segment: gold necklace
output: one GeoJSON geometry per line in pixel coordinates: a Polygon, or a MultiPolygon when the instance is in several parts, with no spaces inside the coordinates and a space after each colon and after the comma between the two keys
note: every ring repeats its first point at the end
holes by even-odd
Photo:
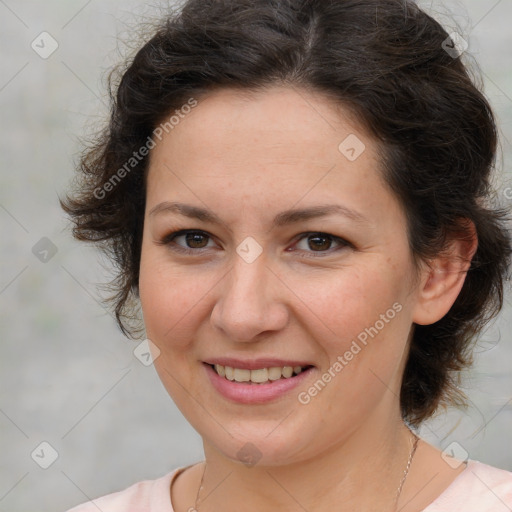
{"type": "MultiPolygon", "coordinates": [[[[419,440],[418,436],[410,430],[414,437],[413,445],[409,454],[408,460],[401,479],[399,486],[396,493],[395,506],[395,510],[396,510],[401,493],[409,472],[413,457],[416,451],[419,440]]],[[[193,512],[198,512],[199,496],[203,488],[205,472],[206,468],[206,461],[205,461],[202,475],[200,485],[198,489],[195,501],[193,512]]]]}

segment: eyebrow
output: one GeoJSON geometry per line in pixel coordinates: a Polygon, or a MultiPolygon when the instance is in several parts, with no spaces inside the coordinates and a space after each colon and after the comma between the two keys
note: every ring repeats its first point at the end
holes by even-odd
{"type": "MultiPolygon", "coordinates": [[[[342,215],[358,223],[369,222],[361,213],[343,206],[335,204],[321,205],[300,209],[290,209],[282,212],[276,215],[273,220],[272,225],[278,227],[322,217],[333,214],[342,215]]],[[[203,208],[178,202],[164,202],[160,203],[150,210],[149,216],[154,216],[160,213],[169,212],[174,212],[186,217],[214,224],[226,225],[215,213],[203,208]]]]}

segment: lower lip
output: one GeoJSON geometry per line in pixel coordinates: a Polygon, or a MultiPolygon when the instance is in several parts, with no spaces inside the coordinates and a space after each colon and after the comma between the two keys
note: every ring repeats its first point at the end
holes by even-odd
{"type": "Polygon", "coordinates": [[[278,398],[289,392],[303,382],[309,375],[313,368],[311,367],[296,376],[288,378],[282,378],[265,384],[243,383],[232,381],[220,376],[216,372],[210,365],[203,363],[207,374],[212,384],[217,391],[226,398],[238,403],[247,404],[259,404],[269,402],[278,398]]]}

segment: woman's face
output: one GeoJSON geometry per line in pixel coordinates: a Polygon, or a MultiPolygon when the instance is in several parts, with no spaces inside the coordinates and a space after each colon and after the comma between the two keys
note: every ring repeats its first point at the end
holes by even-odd
{"type": "Polygon", "coordinates": [[[232,90],[217,91],[199,102],[152,150],[147,182],[147,195],[140,275],[140,295],[148,338],[161,350],[154,363],[161,379],[179,408],[208,445],[232,460],[244,459],[271,465],[291,463],[329,450],[360,428],[370,429],[399,418],[399,390],[411,325],[414,320],[417,295],[404,213],[381,177],[381,167],[375,141],[323,95],[302,90],[278,87],[251,96],[232,90]],[[291,378],[284,367],[301,367],[302,372],[291,378]],[[234,382],[216,373],[211,366],[216,363],[221,374],[227,372],[234,382]],[[242,382],[249,379],[266,383],[242,382]]]}

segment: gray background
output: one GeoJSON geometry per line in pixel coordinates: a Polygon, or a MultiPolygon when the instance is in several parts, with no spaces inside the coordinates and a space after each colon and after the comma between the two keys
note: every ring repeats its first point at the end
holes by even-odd
{"type": "MultiPolygon", "coordinates": [[[[127,48],[117,42],[134,36],[133,26],[159,12],[157,8],[134,0],[0,1],[0,109],[1,113],[0,214],[0,512],[35,511],[54,512],[125,487],[139,480],[161,476],[176,467],[202,459],[202,446],[199,437],[181,416],[160,383],[152,367],[145,367],[132,355],[137,342],[125,340],[109,315],[99,304],[95,283],[106,281],[108,265],[94,250],[72,241],[67,222],[58,205],[57,194],[63,194],[71,178],[79,146],[77,139],[99,124],[106,112],[105,74],[127,48]],[[42,31],[48,31],[60,47],[45,60],[31,48],[31,43],[42,31]],[[42,469],[38,464],[50,463],[51,449],[38,446],[46,440],[59,455],[49,469],[42,469]],[[47,263],[39,259],[49,250],[47,263]]],[[[471,408],[440,415],[421,429],[423,436],[443,449],[451,444],[455,451],[466,450],[471,458],[512,471],[512,375],[512,316],[509,291],[505,310],[478,343],[475,369],[468,374],[465,384],[471,408]]],[[[497,184],[499,200],[512,205],[510,168],[512,157],[512,33],[510,27],[512,8],[511,0],[470,0],[463,2],[434,2],[432,9],[440,15],[451,9],[482,69],[486,92],[497,113],[502,134],[503,172],[497,184]]]]}

